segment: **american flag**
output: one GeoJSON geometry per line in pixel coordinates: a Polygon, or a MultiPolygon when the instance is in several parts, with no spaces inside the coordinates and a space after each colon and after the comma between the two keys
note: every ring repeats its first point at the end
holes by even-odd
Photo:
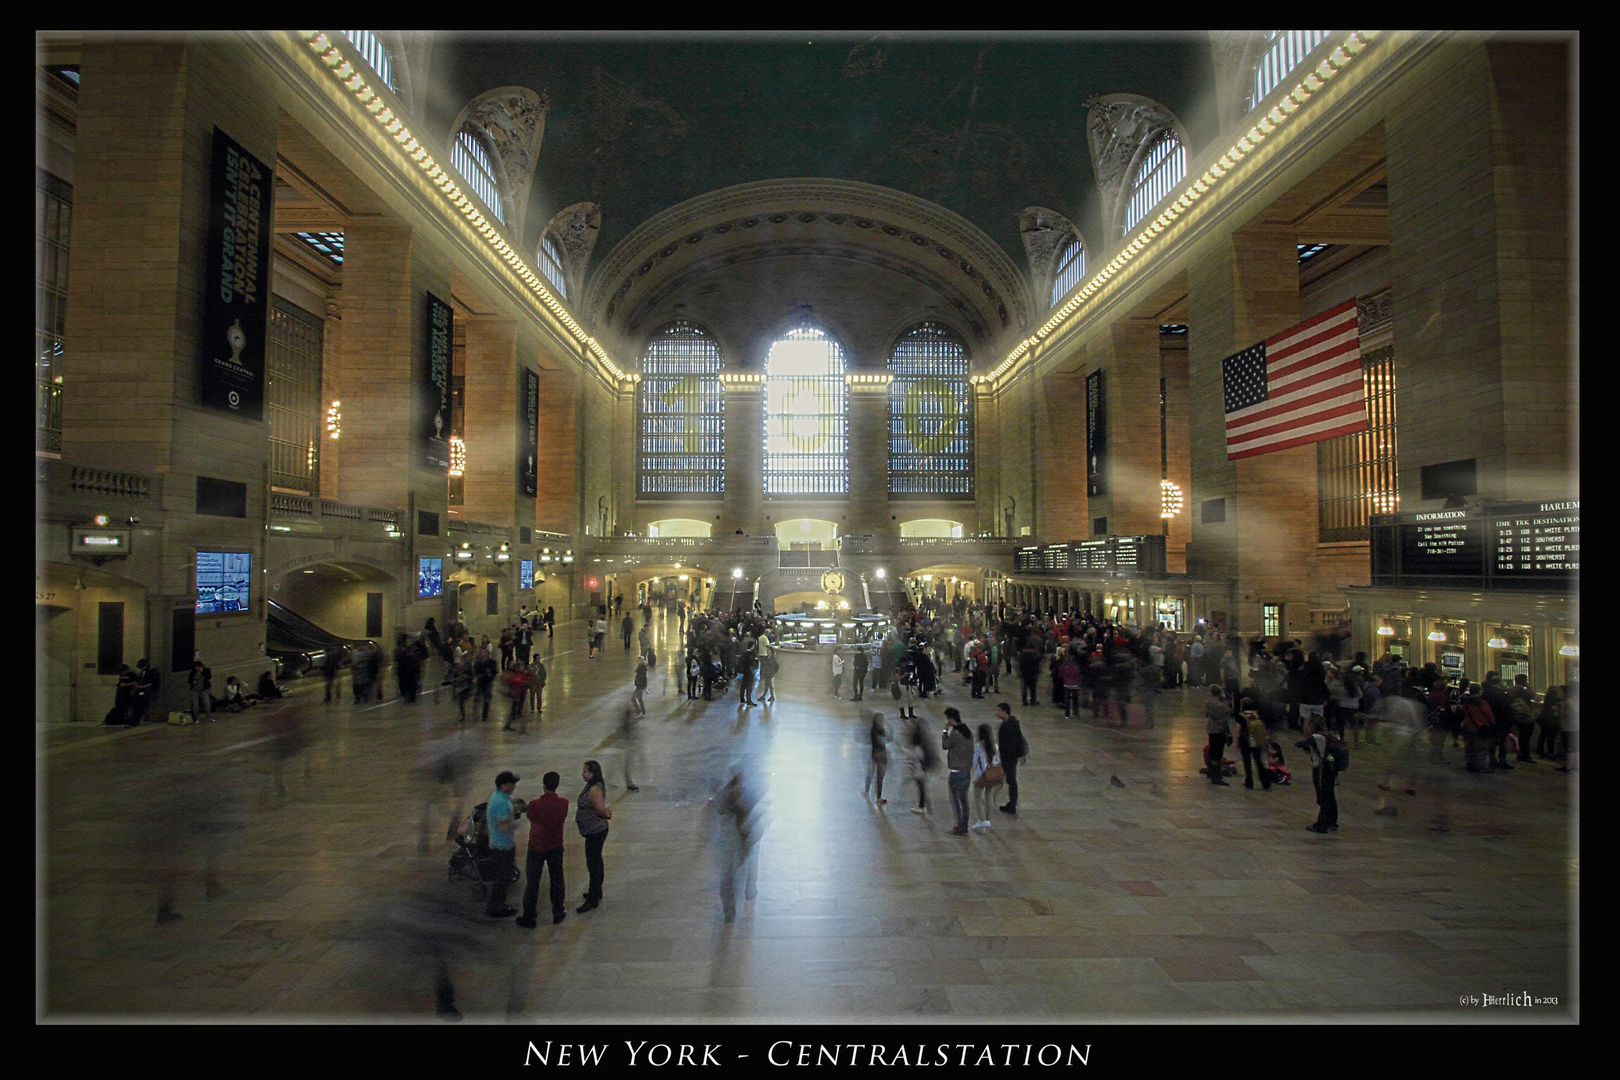
{"type": "Polygon", "coordinates": [[[1222,361],[1228,459],[1233,460],[1324,440],[1333,436],[1367,429],[1357,321],[1357,304],[1352,299],[1222,361]]]}

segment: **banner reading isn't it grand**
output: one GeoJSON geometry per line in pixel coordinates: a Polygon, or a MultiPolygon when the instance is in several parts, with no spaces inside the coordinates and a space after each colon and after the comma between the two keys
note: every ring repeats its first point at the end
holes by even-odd
{"type": "Polygon", "coordinates": [[[267,322],[272,171],[216,127],[213,137],[209,231],[199,385],[200,402],[255,420],[263,419],[265,341],[267,322]]]}

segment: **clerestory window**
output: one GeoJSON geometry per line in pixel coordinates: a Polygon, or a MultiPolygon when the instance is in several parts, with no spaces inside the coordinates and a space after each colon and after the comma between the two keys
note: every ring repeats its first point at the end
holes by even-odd
{"type": "Polygon", "coordinates": [[[1186,172],[1186,151],[1179,139],[1171,130],[1165,130],[1143,158],[1133,182],[1133,193],[1127,208],[1125,226],[1127,232],[1146,216],[1147,211],[1159,203],[1184,179],[1186,172]]]}
{"type": "Polygon", "coordinates": [[[504,223],[504,215],[501,197],[495,177],[495,168],[488,152],[479,137],[465,127],[457,136],[451,152],[452,164],[467,181],[477,196],[498,220],[504,223]]]}
{"type": "Polygon", "coordinates": [[[846,496],[849,490],[847,412],[844,350],[821,328],[802,324],[773,343],[767,357],[764,420],[764,487],[766,496],[846,496]]]}

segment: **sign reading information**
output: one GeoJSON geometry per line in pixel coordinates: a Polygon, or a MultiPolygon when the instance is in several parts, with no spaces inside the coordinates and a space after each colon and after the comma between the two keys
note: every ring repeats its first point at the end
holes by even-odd
{"type": "Polygon", "coordinates": [[[199,390],[200,402],[254,420],[262,420],[267,322],[272,171],[216,127],[214,134],[199,390]]]}
{"type": "Polygon", "coordinates": [[[1373,584],[1437,583],[1449,578],[1464,583],[1518,587],[1566,587],[1579,573],[1580,531],[1579,500],[1494,505],[1481,510],[1459,509],[1374,517],[1370,523],[1373,584]]]}

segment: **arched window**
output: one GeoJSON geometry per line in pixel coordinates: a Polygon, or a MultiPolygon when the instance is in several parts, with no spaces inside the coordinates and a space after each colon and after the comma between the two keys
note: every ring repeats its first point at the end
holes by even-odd
{"type": "Polygon", "coordinates": [[[971,498],[974,492],[973,442],[973,406],[968,363],[962,343],[945,327],[930,320],[902,336],[890,356],[888,491],[892,497],[971,498]]]}
{"type": "Polygon", "coordinates": [[[811,325],[801,325],[773,343],[767,357],[764,420],[764,487],[766,496],[842,496],[848,493],[847,393],[844,352],[838,343],[823,331],[811,325]]]}
{"type": "Polygon", "coordinates": [[[1323,30],[1274,30],[1268,32],[1268,43],[1256,63],[1248,106],[1252,110],[1275,88],[1320,44],[1334,31],[1323,30]]]}
{"type": "Polygon", "coordinates": [[[1085,269],[1085,251],[1083,243],[1077,238],[1071,238],[1063,247],[1056,261],[1057,270],[1054,276],[1051,297],[1051,305],[1056,306],[1061,299],[1076,286],[1085,269]]]}
{"type": "Polygon", "coordinates": [[[724,398],[719,376],[724,364],[717,342],[704,329],[680,319],[655,332],[642,357],[642,377],[638,385],[638,425],[639,429],[638,498],[720,498],[724,492],[725,460],[724,398]]]}
{"type": "Polygon", "coordinates": [[[390,90],[397,91],[387,50],[375,32],[368,30],[346,30],[342,32],[390,90]]]}
{"type": "Polygon", "coordinates": [[[1165,130],[1143,158],[1133,183],[1132,196],[1127,208],[1124,229],[1129,231],[1186,176],[1186,150],[1173,131],[1165,130]]]}
{"type": "Polygon", "coordinates": [[[468,182],[477,196],[498,220],[504,223],[502,201],[495,178],[495,170],[489,155],[480,138],[464,127],[457,135],[451,152],[452,164],[468,182]]]}
{"type": "Polygon", "coordinates": [[[542,272],[561,298],[567,299],[567,290],[560,249],[556,241],[550,234],[543,236],[539,252],[539,261],[542,272]]]}

